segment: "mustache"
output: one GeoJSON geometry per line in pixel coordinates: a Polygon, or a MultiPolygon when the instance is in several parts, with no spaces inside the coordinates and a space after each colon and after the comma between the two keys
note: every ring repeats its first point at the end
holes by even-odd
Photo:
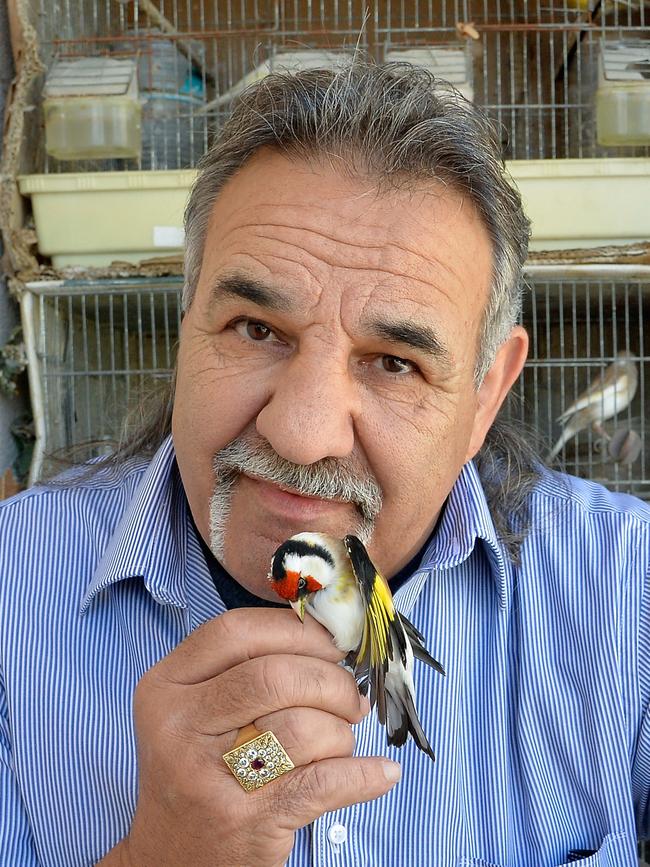
{"type": "Polygon", "coordinates": [[[380,486],[373,474],[355,458],[324,458],[317,462],[307,465],[295,464],[281,457],[266,440],[257,434],[245,434],[232,441],[214,456],[213,467],[218,484],[232,484],[236,476],[242,473],[288,488],[301,495],[325,499],[349,502],[357,507],[366,522],[373,522],[380,512],[383,500],[380,486]]]}

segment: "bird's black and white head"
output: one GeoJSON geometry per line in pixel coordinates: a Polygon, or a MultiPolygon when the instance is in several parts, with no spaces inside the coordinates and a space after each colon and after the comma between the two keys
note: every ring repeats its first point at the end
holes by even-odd
{"type": "Polygon", "coordinates": [[[269,579],[275,592],[282,598],[288,601],[302,620],[304,616],[305,606],[310,596],[326,587],[335,581],[337,575],[335,557],[322,534],[314,533],[300,533],[290,538],[279,546],[272,558],[269,579]]]}

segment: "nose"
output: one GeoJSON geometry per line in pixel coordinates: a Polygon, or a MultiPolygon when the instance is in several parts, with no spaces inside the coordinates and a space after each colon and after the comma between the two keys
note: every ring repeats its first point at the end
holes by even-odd
{"type": "Polygon", "coordinates": [[[297,355],[282,367],[269,400],[257,416],[256,429],[272,446],[280,456],[296,464],[308,465],[327,457],[345,457],[351,454],[354,444],[354,387],[346,367],[335,360],[314,356],[308,357],[297,355]]]}

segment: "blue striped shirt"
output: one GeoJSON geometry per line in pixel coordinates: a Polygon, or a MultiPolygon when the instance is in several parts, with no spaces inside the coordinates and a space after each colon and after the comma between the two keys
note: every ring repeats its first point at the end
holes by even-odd
{"type": "MultiPolygon", "coordinates": [[[[401,751],[389,747],[373,713],[357,727],[357,752],[389,755],[402,763],[402,781],[383,799],[326,815],[297,835],[290,866],[427,865],[445,867],[555,867],[569,862],[571,849],[596,852],[573,863],[587,867],[634,867],[637,837],[648,833],[650,769],[650,603],[647,591],[650,556],[650,510],[643,503],[583,481],[546,475],[530,499],[535,528],[523,546],[519,566],[512,565],[499,544],[475,467],[468,463],[458,479],[420,567],[396,595],[397,605],[426,636],[429,649],[447,667],[446,679],[416,662],[415,678],[422,721],[438,758],[434,764],[410,742],[401,751]]],[[[92,865],[128,832],[136,801],[137,773],[130,699],[143,673],[201,623],[224,612],[193,528],[169,438],[150,464],[132,464],[118,474],[104,472],[79,486],[34,488],[0,506],[0,777],[1,793],[0,861],[1,865],[92,865]]]]}

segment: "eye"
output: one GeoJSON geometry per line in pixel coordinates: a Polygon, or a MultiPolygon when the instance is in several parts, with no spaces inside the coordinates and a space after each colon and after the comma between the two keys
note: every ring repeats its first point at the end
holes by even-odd
{"type": "Polygon", "coordinates": [[[391,355],[382,355],[377,360],[382,369],[393,374],[404,374],[416,372],[417,368],[415,364],[405,359],[391,355]]]}
{"type": "Polygon", "coordinates": [[[298,579],[297,585],[298,591],[301,591],[307,588],[307,580],[302,576],[298,579]]]}
{"type": "Polygon", "coordinates": [[[250,319],[241,319],[233,323],[234,330],[241,336],[254,342],[271,342],[279,340],[273,330],[268,326],[262,322],[250,319]]]}

